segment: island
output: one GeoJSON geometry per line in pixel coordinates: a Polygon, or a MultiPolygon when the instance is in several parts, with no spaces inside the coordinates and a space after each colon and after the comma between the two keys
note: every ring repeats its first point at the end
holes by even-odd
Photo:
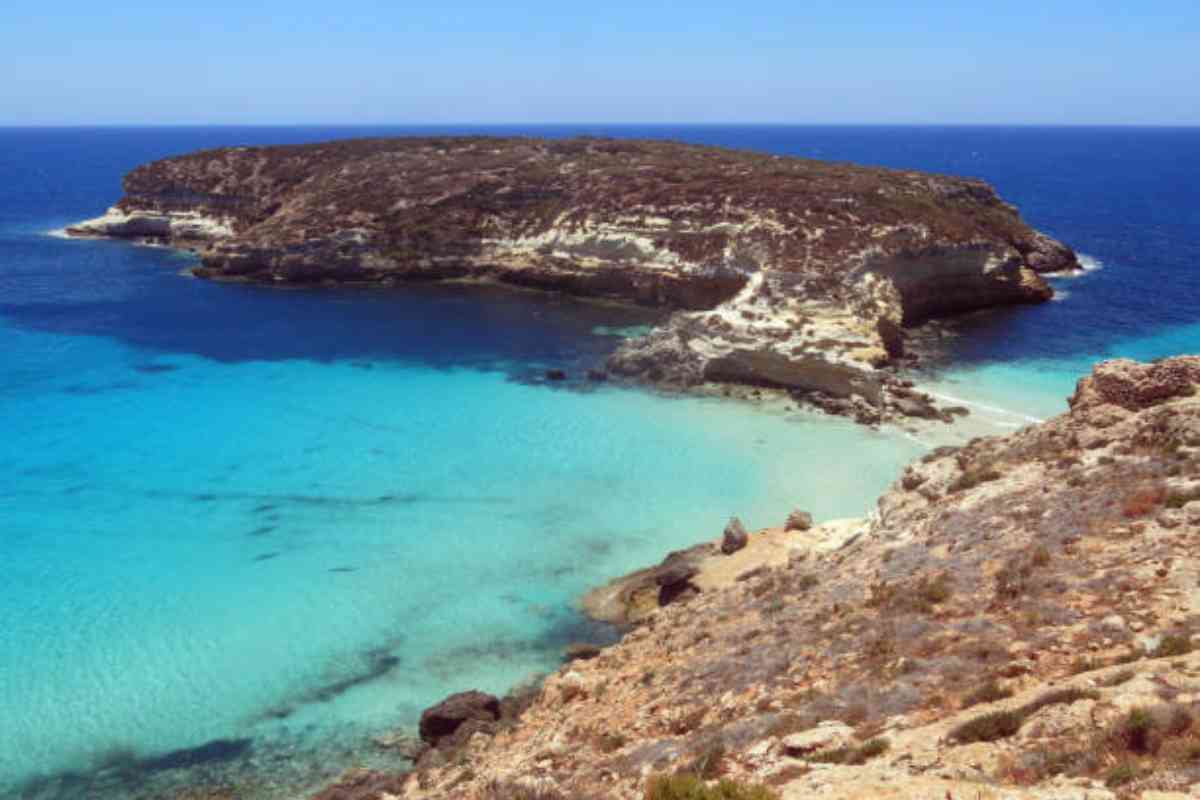
{"type": "Polygon", "coordinates": [[[896,372],[906,359],[906,330],[928,320],[996,306],[1044,302],[1054,294],[1041,275],[1080,268],[1072,249],[1026,225],[1017,211],[980,180],[651,140],[501,138],[478,136],[363,139],[293,146],[219,148],[139,166],[124,178],[124,195],[104,216],[68,227],[72,236],[119,238],[193,250],[200,260],[193,274],[205,278],[275,284],[391,284],[402,281],[488,282],[661,307],[675,312],[650,334],[624,342],[605,367],[613,375],[684,389],[720,385],[771,387],[870,424],[895,416],[946,416],[896,372]]]}

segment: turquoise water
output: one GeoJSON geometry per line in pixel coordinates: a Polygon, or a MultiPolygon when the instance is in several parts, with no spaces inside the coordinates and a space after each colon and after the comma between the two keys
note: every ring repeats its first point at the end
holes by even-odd
{"type": "MultiPolygon", "coordinates": [[[[121,172],[153,157],[221,144],[322,139],[348,132],[312,129],[0,131],[0,553],[6,568],[0,604],[0,794],[43,798],[120,797],[192,781],[252,780],[263,798],[293,794],[357,763],[399,766],[370,737],[414,723],[421,709],[450,692],[474,687],[499,692],[556,665],[564,644],[613,635],[581,619],[572,603],[586,588],[720,531],[731,513],[755,527],[778,522],[795,506],[825,518],[862,514],[907,462],[938,437],[876,433],[833,419],[586,383],[582,372],[655,315],[524,294],[415,287],[392,291],[283,291],[208,283],[179,276],[188,260],[170,251],[55,239],[46,231],[97,213],[118,196],[121,172]],[[565,387],[541,380],[551,366],[572,374],[565,387]]],[[[1101,355],[1155,357],[1199,349],[1195,185],[1180,165],[1196,150],[1197,135],[1143,134],[1154,147],[1128,143],[1128,134],[864,129],[707,128],[597,131],[661,135],[786,152],[984,175],[1040,225],[1102,261],[1102,268],[1058,283],[1066,297],[1046,306],[971,316],[959,322],[951,360],[923,377],[935,390],[974,404],[973,424],[997,432],[1062,410],[1076,379],[1101,355]]]]}
{"type": "Polygon", "coordinates": [[[845,425],[751,413],[733,404],[610,389],[580,393],[515,382],[503,373],[470,369],[435,370],[396,362],[318,363],[302,360],[224,364],[186,355],[145,354],[100,339],[22,334],[19,348],[51,351],[68,378],[51,376],[0,397],[0,415],[23,423],[4,443],[6,580],[0,587],[9,660],[0,678],[0,776],[17,779],[33,764],[74,769],[120,747],[151,755],[216,739],[251,737],[260,748],[297,739],[306,747],[341,746],[416,719],[420,709],[447,692],[471,686],[499,692],[555,664],[564,644],[596,635],[571,609],[577,594],[617,573],[658,559],[666,550],[718,534],[727,514],[741,513],[750,525],[777,524],[795,503],[828,517],[862,512],[862,494],[884,486],[916,448],[845,425]],[[871,456],[869,469],[846,461],[834,469],[812,456],[850,448],[871,456]],[[395,658],[386,672],[341,694],[328,690],[395,658]],[[283,707],[293,712],[287,720],[262,719],[283,707]]]}

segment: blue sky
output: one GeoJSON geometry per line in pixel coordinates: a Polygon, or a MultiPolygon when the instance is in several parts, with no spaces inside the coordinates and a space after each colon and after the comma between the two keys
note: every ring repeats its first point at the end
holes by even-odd
{"type": "Polygon", "coordinates": [[[217,0],[179,4],[161,0],[5,1],[0,12],[0,124],[238,123],[659,122],[1142,124],[1200,124],[1200,3],[1195,0],[1018,0],[954,3],[931,0],[812,2],[778,0],[671,3],[652,0],[414,3],[378,0],[217,0]]]}

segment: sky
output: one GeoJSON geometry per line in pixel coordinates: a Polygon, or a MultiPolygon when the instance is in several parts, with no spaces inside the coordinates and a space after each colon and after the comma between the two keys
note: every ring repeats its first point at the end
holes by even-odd
{"type": "Polygon", "coordinates": [[[406,2],[402,0],[206,0],[200,4],[153,0],[3,0],[0,10],[0,125],[117,124],[402,124],[574,122],[868,124],[1200,124],[1200,2],[1196,0],[974,0],[970,2],[853,0],[818,2],[791,0],[662,2],[658,0],[406,2]]]}

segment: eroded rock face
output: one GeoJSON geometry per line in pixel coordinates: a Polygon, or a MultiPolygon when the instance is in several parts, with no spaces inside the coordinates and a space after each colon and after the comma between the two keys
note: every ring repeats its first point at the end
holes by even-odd
{"type": "Polygon", "coordinates": [[[748,383],[811,391],[887,407],[876,369],[904,355],[903,325],[983,307],[1046,301],[1053,292],[1037,274],[1079,268],[1071,249],[1029,227],[982,181],[656,141],[464,137],[355,140],[310,145],[212,150],[146,164],[125,177],[124,196],[107,215],[68,228],[73,235],[115,237],[191,248],[200,255],[199,276],[273,283],[387,283],[404,280],[483,280],[681,310],[667,326],[622,348],[610,365],[616,374],[685,386],[708,382],[748,383]]]}

